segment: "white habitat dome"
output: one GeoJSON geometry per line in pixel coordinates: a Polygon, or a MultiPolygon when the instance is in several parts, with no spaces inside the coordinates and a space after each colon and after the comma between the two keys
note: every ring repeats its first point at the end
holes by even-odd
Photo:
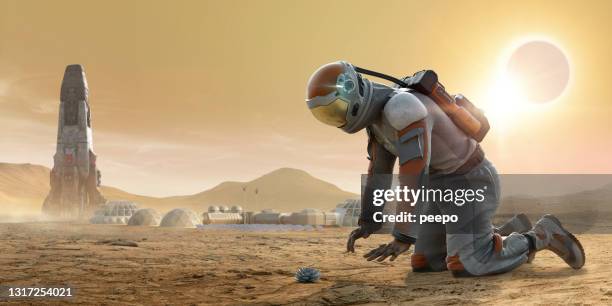
{"type": "Polygon", "coordinates": [[[126,224],[135,211],[138,210],[138,205],[134,202],[122,200],[115,200],[111,201],[108,201],[103,207],[96,211],[94,215],[90,220],[91,223],[96,224],[126,224]]]}
{"type": "Polygon", "coordinates": [[[358,226],[358,222],[361,211],[361,201],[356,199],[348,199],[343,202],[337,205],[335,212],[338,213],[339,219],[339,225],[344,226],[351,227],[358,226]]]}
{"type": "Polygon", "coordinates": [[[194,228],[201,223],[197,214],[193,211],[189,209],[181,208],[177,208],[167,213],[163,218],[159,226],[166,227],[175,227],[194,228]]]}
{"type": "Polygon", "coordinates": [[[135,212],[130,218],[127,224],[131,226],[159,226],[161,221],[161,215],[155,210],[151,208],[145,209],[140,209],[135,212]]]}

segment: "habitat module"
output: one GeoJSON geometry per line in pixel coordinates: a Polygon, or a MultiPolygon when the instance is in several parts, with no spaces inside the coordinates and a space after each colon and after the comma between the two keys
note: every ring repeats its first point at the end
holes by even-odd
{"type": "Polygon", "coordinates": [[[54,165],[50,175],[50,183],[51,189],[43,204],[43,213],[55,217],[74,219],[87,217],[107,201],[98,191],[101,175],[96,164],[96,154],[94,153],[91,123],[91,114],[88,99],[88,86],[83,67],[79,65],[70,65],[66,67],[61,87],[56,154],[54,156],[54,165]]]}

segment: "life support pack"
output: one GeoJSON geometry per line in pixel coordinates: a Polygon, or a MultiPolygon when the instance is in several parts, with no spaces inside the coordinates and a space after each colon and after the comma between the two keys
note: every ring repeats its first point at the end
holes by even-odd
{"type": "Polygon", "coordinates": [[[432,70],[423,70],[401,80],[385,74],[358,67],[354,67],[357,72],[370,75],[388,80],[398,85],[402,88],[411,89],[426,95],[432,99],[449,117],[458,128],[462,130],[465,134],[479,142],[481,142],[490,129],[489,123],[483,111],[479,109],[466,98],[462,95],[451,96],[445,89],[443,85],[439,82],[437,74],[432,70]]]}

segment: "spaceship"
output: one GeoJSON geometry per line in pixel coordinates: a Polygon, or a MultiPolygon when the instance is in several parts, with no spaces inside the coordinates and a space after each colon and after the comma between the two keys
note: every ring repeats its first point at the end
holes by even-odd
{"type": "Polygon", "coordinates": [[[98,190],[101,176],[96,164],[96,155],[93,149],[93,144],[90,107],[88,101],[88,86],[83,67],[79,65],[70,65],[66,67],[61,87],[56,154],[54,156],[54,165],[50,175],[50,181],[51,189],[43,204],[42,212],[49,216],[70,219],[86,218],[107,201],[98,190]]]}

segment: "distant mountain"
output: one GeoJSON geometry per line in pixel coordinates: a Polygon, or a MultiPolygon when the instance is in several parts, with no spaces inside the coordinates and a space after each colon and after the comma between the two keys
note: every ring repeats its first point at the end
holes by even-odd
{"type": "Polygon", "coordinates": [[[555,196],[534,197],[526,196],[512,196],[504,198],[498,212],[506,214],[520,212],[531,214],[554,213],[571,213],[582,212],[605,213],[612,213],[612,185],[605,185],[605,186],[591,190],[582,191],[565,195],[555,196]]]}
{"type": "MultiPolygon", "coordinates": [[[[105,197],[112,200],[119,199],[134,201],[145,207],[149,207],[164,211],[179,207],[191,208],[199,212],[206,210],[209,205],[241,205],[246,210],[256,211],[267,208],[290,212],[308,208],[332,209],[338,203],[348,198],[357,198],[356,194],[344,191],[332,184],[314,177],[304,171],[290,168],[281,168],[248,182],[224,182],[208,190],[193,195],[165,197],[161,198],[132,194],[114,187],[102,186],[101,190],[105,197]]],[[[28,164],[18,164],[0,163],[0,207],[15,212],[31,213],[40,211],[41,205],[49,191],[49,169],[43,166],[28,164]]]]}
{"type": "Polygon", "coordinates": [[[2,209],[0,215],[8,213],[30,213],[33,211],[40,211],[41,205],[49,190],[49,169],[43,166],[28,164],[20,164],[0,163],[0,206],[2,209]]]}
{"type": "Polygon", "coordinates": [[[267,208],[272,208],[281,211],[293,211],[305,208],[314,208],[329,209],[348,198],[355,198],[359,195],[341,190],[337,186],[314,177],[304,171],[290,168],[281,168],[248,182],[224,182],[209,190],[190,196],[171,197],[167,200],[187,201],[193,205],[240,205],[249,210],[259,210],[267,208]]]}

